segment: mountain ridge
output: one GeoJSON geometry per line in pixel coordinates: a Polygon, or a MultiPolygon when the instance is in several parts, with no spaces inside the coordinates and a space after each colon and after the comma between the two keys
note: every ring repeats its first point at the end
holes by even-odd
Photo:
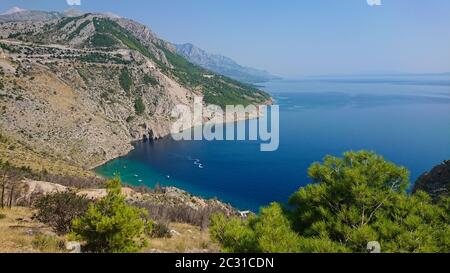
{"type": "Polygon", "coordinates": [[[190,43],[183,44],[174,44],[178,53],[194,63],[219,74],[241,81],[251,83],[257,83],[266,82],[271,80],[280,79],[280,77],[273,75],[266,71],[244,66],[239,64],[231,58],[217,54],[212,54],[190,43]]]}
{"type": "Polygon", "coordinates": [[[13,7],[0,15],[0,23],[5,22],[12,22],[35,21],[44,21],[64,18],[65,17],[69,17],[82,16],[83,12],[75,8],[71,8],[66,10],[62,12],[54,11],[49,11],[31,10],[23,9],[19,7],[13,7]]]}

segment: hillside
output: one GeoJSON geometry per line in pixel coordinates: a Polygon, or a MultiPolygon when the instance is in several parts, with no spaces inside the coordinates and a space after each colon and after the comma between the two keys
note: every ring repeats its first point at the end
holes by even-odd
{"type": "Polygon", "coordinates": [[[177,52],[192,62],[204,68],[239,81],[251,83],[258,83],[265,82],[280,78],[275,76],[266,71],[243,66],[228,57],[216,54],[211,54],[189,43],[176,45],[177,52]]]}
{"type": "MultiPolygon", "coordinates": [[[[215,104],[223,107],[228,104],[271,104],[270,96],[250,86],[212,72],[191,63],[176,53],[176,49],[169,43],[160,39],[145,26],[130,20],[99,14],[85,14],[78,16],[47,20],[47,18],[31,21],[0,22],[0,129],[5,136],[43,158],[56,158],[68,165],[88,169],[125,154],[132,149],[130,142],[148,137],[152,139],[163,137],[169,133],[171,124],[171,110],[178,104],[191,105],[195,96],[202,96],[205,104],[215,104]]],[[[1,151],[2,160],[12,160],[15,156],[15,151],[1,151]]]]}

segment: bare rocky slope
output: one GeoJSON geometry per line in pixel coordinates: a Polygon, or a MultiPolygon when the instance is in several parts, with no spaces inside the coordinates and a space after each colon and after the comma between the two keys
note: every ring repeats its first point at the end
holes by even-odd
{"type": "Polygon", "coordinates": [[[169,43],[160,39],[145,26],[130,20],[99,14],[84,14],[79,16],[45,20],[2,22],[0,26],[0,133],[17,144],[10,144],[0,153],[5,160],[17,160],[14,150],[19,147],[45,158],[54,158],[71,166],[76,166],[86,170],[129,152],[132,148],[130,142],[144,138],[156,139],[167,135],[174,120],[171,115],[174,106],[179,104],[192,106],[194,97],[201,96],[205,105],[215,104],[223,107],[228,104],[268,104],[272,101],[267,94],[250,86],[211,72],[191,63],[176,53],[176,49],[169,43]]]}

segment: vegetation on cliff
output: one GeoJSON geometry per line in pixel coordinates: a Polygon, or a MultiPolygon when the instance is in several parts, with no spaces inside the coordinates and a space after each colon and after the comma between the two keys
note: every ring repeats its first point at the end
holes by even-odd
{"type": "Polygon", "coordinates": [[[123,69],[122,69],[119,79],[120,85],[125,92],[128,93],[130,92],[133,82],[133,81],[128,70],[125,68],[123,69]]]}
{"type": "Polygon", "coordinates": [[[145,112],[146,108],[144,103],[142,99],[143,98],[137,98],[135,102],[135,111],[137,115],[143,115],[145,112]]]}
{"type": "Polygon", "coordinates": [[[227,105],[244,105],[262,103],[266,102],[271,98],[268,94],[250,86],[217,74],[212,78],[204,76],[212,73],[201,67],[191,63],[183,57],[172,50],[168,46],[164,41],[160,41],[154,45],[162,52],[170,64],[170,66],[162,61],[144,45],[131,33],[113,20],[106,18],[94,18],[94,24],[97,31],[102,35],[111,35],[109,37],[114,37],[129,48],[137,51],[154,61],[162,71],[169,74],[173,74],[182,85],[194,89],[200,88],[203,92],[206,104],[214,104],[224,107],[227,105]]]}

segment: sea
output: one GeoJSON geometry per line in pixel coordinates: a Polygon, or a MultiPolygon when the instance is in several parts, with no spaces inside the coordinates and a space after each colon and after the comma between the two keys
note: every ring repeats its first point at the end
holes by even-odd
{"type": "Polygon", "coordinates": [[[279,150],[271,152],[261,152],[261,141],[175,141],[170,136],[159,141],[133,143],[135,149],[126,156],[112,161],[96,169],[97,173],[107,178],[119,176],[124,183],[139,186],[174,186],[205,198],[216,198],[239,209],[257,212],[259,208],[274,202],[286,203],[294,192],[312,182],[307,174],[309,166],[315,162],[319,162],[327,155],[340,156],[347,151],[370,150],[382,155],[386,159],[410,170],[411,184],[423,173],[444,161],[450,159],[450,74],[429,75],[339,76],[279,80],[260,84],[260,88],[271,94],[280,110],[279,150]]]}

